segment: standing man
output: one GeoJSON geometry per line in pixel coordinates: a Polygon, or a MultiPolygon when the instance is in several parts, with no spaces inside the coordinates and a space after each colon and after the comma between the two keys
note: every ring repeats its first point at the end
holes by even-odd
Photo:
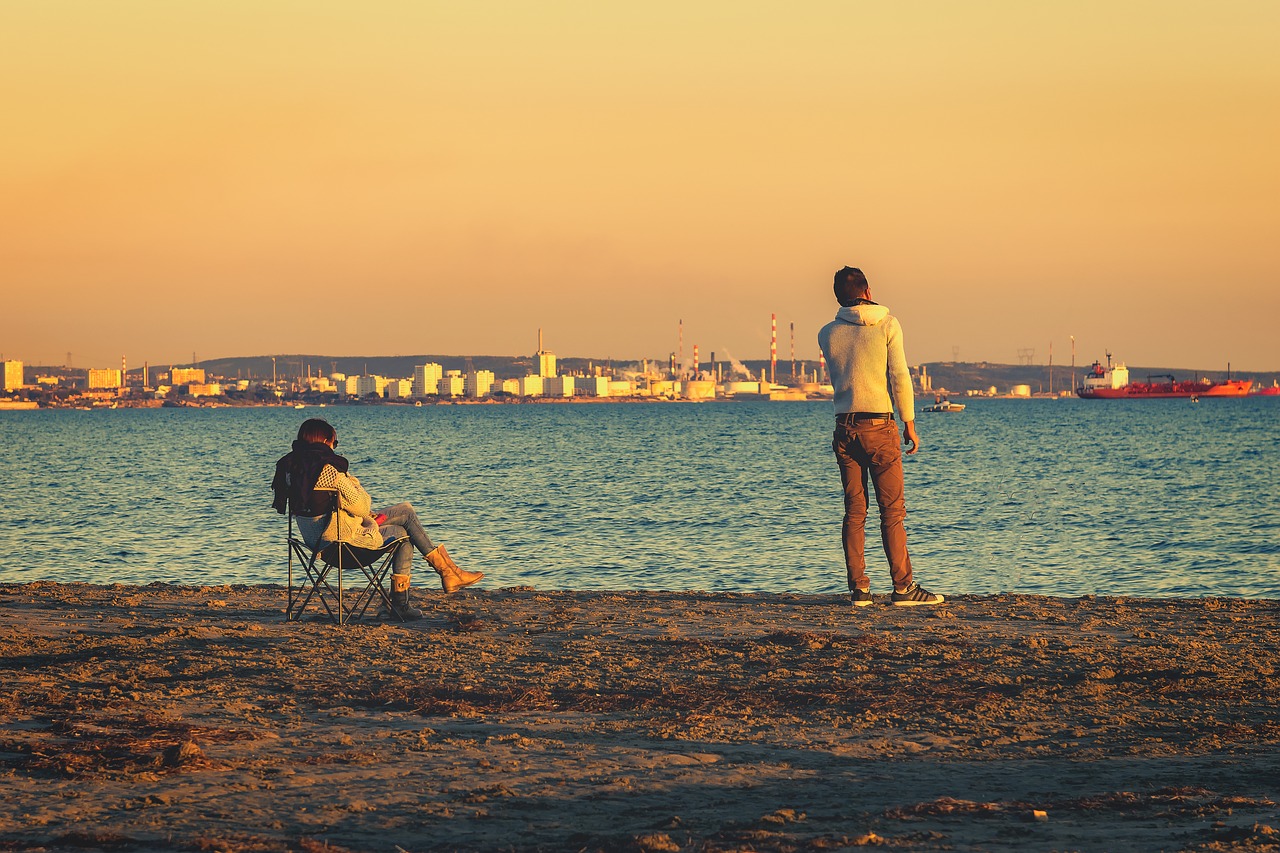
{"type": "Polygon", "coordinates": [[[883,306],[872,301],[869,284],[861,269],[846,266],[834,275],[834,292],[840,306],[835,319],[820,330],[818,338],[833,384],[836,419],[832,446],[841,472],[844,496],[843,545],[851,599],[854,607],[873,604],[865,563],[865,522],[868,508],[867,479],[873,483],[879,509],[882,541],[894,586],[892,604],[900,606],[938,605],[945,597],[931,593],[915,583],[906,543],[904,485],[901,448],[894,422],[894,406],[903,420],[903,441],[909,444],[907,454],[914,454],[920,445],[914,422],[914,396],[898,320],[883,306]]]}

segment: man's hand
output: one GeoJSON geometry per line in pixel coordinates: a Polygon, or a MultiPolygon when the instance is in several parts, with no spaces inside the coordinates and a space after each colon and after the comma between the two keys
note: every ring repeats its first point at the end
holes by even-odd
{"type": "Polygon", "coordinates": [[[914,421],[905,421],[903,431],[903,441],[910,446],[905,452],[909,455],[916,453],[920,445],[920,441],[916,429],[914,421]]]}

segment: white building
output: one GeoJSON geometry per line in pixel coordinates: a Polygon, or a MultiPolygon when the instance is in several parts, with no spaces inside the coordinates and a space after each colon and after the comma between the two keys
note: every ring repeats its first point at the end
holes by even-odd
{"type": "Polygon", "coordinates": [[[588,376],[586,377],[577,377],[575,384],[574,393],[581,396],[608,397],[610,389],[610,377],[598,376],[588,376]]]}
{"type": "Polygon", "coordinates": [[[555,397],[570,397],[574,396],[575,390],[575,378],[571,376],[554,376],[543,378],[543,392],[544,396],[555,397]]]}
{"type": "Polygon", "coordinates": [[[357,378],[357,387],[356,392],[358,397],[364,397],[370,394],[374,394],[378,396],[383,396],[388,379],[377,375],[362,375],[357,378]]]}
{"type": "Polygon", "coordinates": [[[544,351],[537,354],[539,369],[539,376],[546,378],[557,376],[557,360],[554,353],[544,351]]]}
{"type": "Polygon", "coordinates": [[[457,397],[462,396],[465,388],[465,381],[460,370],[449,370],[438,380],[438,394],[442,397],[457,397]]]}
{"type": "Polygon", "coordinates": [[[439,393],[439,383],[443,375],[442,365],[435,363],[429,363],[422,365],[415,366],[412,385],[412,396],[419,396],[434,395],[439,393]]]}
{"type": "Polygon", "coordinates": [[[116,389],[122,387],[121,370],[114,368],[106,369],[88,369],[88,390],[116,389]]]}
{"type": "Polygon", "coordinates": [[[8,391],[21,388],[24,384],[24,366],[22,361],[12,360],[7,360],[3,362],[3,390],[8,391]]]}
{"type": "Polygon", "coordinates": [[[476,399],[490,395],[495,379],[494,372],[486,370],[479,370],[465,376],[464,392],[466,397],[476,399]]]}
{"type": "Polygon", "coordinates": [[[544,388],[547,380],[541,375],[528,375],[517,380],[517,388],[516,393],[520,396],[526,397],[541,396],[544,394],[544,388]]]}
{"type": "Polygon", "coordinates": [[[351,396],[357,396],[359,392],[359,376],[348,376],[342,381],[341,386],[345,394],[351,396]]]}
{"type": "Polygon", "coordinates": [[[404,399],[413,396],[413,388],[414,384],[412,380],[405,378],[403,379],[392,379],[387,381],[385,385],[385,396],[389,399],[404,399]]]}
{"type": "Polygon", "coordinates": [[[520,380],[516,379],[504,379],[501,383],[501,391],[505,394],[512,396],[519,396],[520,392],[520,380]]]}
{"type": "Polygon", "coordinates": [[[535,355],[538,362],[538,375],[545,378],[553,377],[557,375],[556,355],[544,349],[543,345],[542,330],[538,329],[538,349],[535,355]]]}
{"type": "Polygon", "coordinates": [[[189,382],[186,386],[188,395],[192,397],[213,396],[222,396],[224,392],[223,386],[219,383],[189,382]]]}

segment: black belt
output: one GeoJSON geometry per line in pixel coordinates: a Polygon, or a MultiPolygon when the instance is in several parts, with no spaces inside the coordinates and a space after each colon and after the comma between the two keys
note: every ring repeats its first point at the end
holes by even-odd
{"type": "Polygon", "coordinates": [[[885,413],[863,412],[854,412],[852,413],[844,413],[836,415],[837,423],[850,423],[865,422],[886,421],[891,422],[895,419],[892,412],[885,413]]]}

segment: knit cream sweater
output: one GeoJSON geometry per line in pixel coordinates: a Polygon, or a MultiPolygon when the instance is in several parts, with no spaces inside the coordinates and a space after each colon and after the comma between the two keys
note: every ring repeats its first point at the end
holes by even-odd
{"type": "Polygon", "coordinates": [[[372,515],[372,499],[354,475],[341,473],[331,465],[324,465],[315,487],[317,490],[336,489],[340,499],[340,510],[329,518],[329,525],[324,525],[326,515],[313,518],[300,517],[296,519],[300,533],[311,548],[318,548],[339,540],[357,547],[375,549],[382,547],[384,539],[372,515]]]}
{"type": "Polygon", "coordinates": [[[896,408],[902,421],[914,421],[914,393],[904,350],[902,330],[898,321],[884,306],[871,303],[840,308],[835,319],[819,330],[818,341],[825,358],[834,389],[835,413],[860,412],[891,413],[896,408]]]}

